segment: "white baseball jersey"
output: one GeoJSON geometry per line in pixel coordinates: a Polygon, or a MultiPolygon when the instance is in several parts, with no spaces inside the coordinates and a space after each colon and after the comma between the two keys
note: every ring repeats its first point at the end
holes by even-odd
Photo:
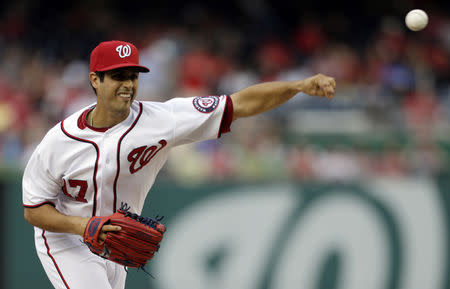
{"type": "MultiPolygon", "coordinates": [[[[186,98],[175,98],[163,103],[134,101],[127,118],[115,126],[105,129],[97,129],[87,125],[86,116],[93,106],[85,108],[71,115],[50,130],[31,156],[23,175],[23,206],[32,208],[47,204],[53,205],[57,210],[66,215],[87,217],[110,215],[117,210],[122,202],[130,206],[130,211],[140,214],[146,197],[159,171],[167,159],[170,148],[179,145],[219,137],[222,132],[228,132],[232,119],[233,106],[230,97],[222,95],[186,98]]],[[[60,288],[85,288],[85,284],[77,283],[77,276],[70,267],[78,266],[76,271],[90,270],[88,265],[79,266],[78,261],[68,261],[74,259],[74,255],[83,255],[82,260],[96,258],[99,263],[112,265],[108,261],[93,255],[85,245],[80,242],[82,238],[76,235],[48,232],[35,227],[35,240],[37,251],[46,272],[55,287],[60,288]]],[[[118,288],[123,288],[125,277],[119,277],[118,288]]],[[[91,288],[117,288],[112,285],[108,287],[93,287],[91,282],[91,288]]]]}

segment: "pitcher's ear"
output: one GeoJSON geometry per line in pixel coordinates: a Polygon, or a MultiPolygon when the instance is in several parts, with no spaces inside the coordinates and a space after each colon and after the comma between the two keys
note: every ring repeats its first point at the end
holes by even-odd
{"type": "Polygon", "coordinates": [[[94,72],[90,72],[89,75],[90,82],[93,88],[96,89],[98,88],[100,81],[100,79],[98,75],[94,72]]]}

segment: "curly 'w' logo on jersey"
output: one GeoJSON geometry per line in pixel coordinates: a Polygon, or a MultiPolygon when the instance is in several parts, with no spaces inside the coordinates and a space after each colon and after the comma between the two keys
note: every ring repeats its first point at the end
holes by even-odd
{"type": "Polygon", "coordinates": [[[159,143],[162,146],[158,147],[157,145],[150,146],[143,146],[133,149],[129,154],[127,158],[130,163],[130,167],[129,169],[132,174],[133,174],[141,169],[147,164],[150,162],[150,161],[160,150],[166,146],[167,142],[166,140],[160,140],[159,143]]]}

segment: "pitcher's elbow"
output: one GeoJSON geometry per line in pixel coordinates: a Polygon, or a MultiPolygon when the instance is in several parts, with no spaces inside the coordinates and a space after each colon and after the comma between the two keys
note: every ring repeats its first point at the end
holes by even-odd
{"type": "Polygon", "coordinates": [[[32,218],[33,214],[29,211],[31,210],[27,208],[24,208],[24,218],[29,224],[33,225],[33,216],[32,218]]]}

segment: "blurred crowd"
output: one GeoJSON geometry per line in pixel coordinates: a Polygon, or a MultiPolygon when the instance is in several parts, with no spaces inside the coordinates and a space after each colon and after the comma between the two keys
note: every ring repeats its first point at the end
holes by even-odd
{"type": "Polygon", "coordinates": [[[169,11],[155,10],[152,21],[136,20],[131,12],[117,8],[106,10],[96,9],[108,1],[94,1],[94,8],[83,1],[76,7],[60,7],[57,14],[41,6],[25,9],[26,1],[18,1],[18,5],[10,5],[0,16],[0,166],[6,168],[23,168],[32,152],[48,129],[73,112],[96,101],[88,80],[89,51],[102,40],[119,39],[133,42],[140,50],[140,59],[152,72],[140,75],[138,100],[164,101],[173,97],[219,94],[230,94],[252,84],[264,81],[300,79],[320,73],[335,77],[338,85],[335,97],[332,101],[299,94],[287,104],[266,114],[238,121],[232,125],[232,133],[224,135],[221,139],[180,147],[174,151],[161,175],[184,183],[217,180],[251,181],[263,179],[349,181],[375,176],[429,176],[449,171],[450,117],[450,16],[439,10],[429,11],[430,23],[424,31],[414,33],[405,28],[402,17],[390,16],[379,18],[370,25],[340,13],[330,14],[325,20],[319,15],[305,15],[287,23],[274,11],[254,0],[252,7],[238,7],[245,16],[229,19],[228,14],[213,13],[202,5],[192,5],[170,19],[164,17],[169,11]]]}

